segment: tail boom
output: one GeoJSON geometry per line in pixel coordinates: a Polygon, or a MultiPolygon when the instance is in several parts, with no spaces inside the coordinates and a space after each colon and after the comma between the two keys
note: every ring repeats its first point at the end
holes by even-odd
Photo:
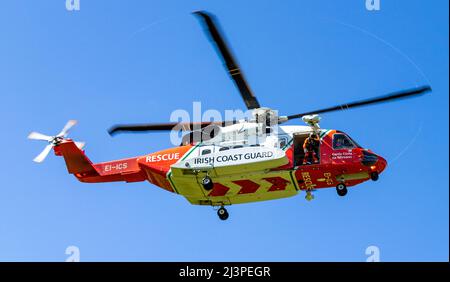
{"type": "Polygon", "coordinates": [[[83,151],[76,145],[74,141],[67,139],[54,147],[55,156],[63,156],[69,173],[75,175],[79,181],[88,183],[109,182],[123,181],[128,182],[138,182],[147,180],[146,175],[140,168],[138,164],[138,158],[131,158],[106,162],[95,164],[93,164],[83,151]]]}

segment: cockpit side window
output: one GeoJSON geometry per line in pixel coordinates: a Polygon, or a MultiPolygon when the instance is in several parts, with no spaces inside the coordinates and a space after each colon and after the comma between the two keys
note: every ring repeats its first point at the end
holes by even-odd
{"type": "Polygon", "coordinates": [[[333,148],[334,150],[345,149],[352,149],[356,147],[357,147],[352,141],[351,139],[344,134],[340,133],[337,133],[333,135],[333,148]]]}
{"type": "Polygon", "coordinates": [[[349,136],[347,136],[354,144],[356,147],[361,148],[362,148],[354,139],[349,136]]]}
{"type": "Polygon", "coordinates": [[[206,155],[211,153],[212,152],[211,149],[203,149],[201,153],[201,155],[206,155]]]}

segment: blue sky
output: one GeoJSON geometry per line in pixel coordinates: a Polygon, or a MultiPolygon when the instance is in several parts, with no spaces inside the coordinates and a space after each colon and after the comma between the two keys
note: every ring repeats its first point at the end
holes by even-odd
{"type": "Polygon", "coordinates": [[[70,12],[65,9],[65,0],[3,1],[0,11],[0,91],[2,98],[0,117],[3,133],[0,142],[2,150],[0,197],[0,261],[65,261],[65,249],[71,245],[79,247],[81,261],[366,261],[366,247],[374,245],[379,248],[381,261],[448,261],[449,253],[448,95],[449,91],[448,1],[381,0],[381,11],[367,12],[364,0],[328,1],[133,1],[81,0],[81,10],[70,12]],[[322,127],[343,130],[364,146],[385,157],[390,164],[378,182],[367,182],[351,189],[345,198],[338,197],[333,189],[318,191],[313,202],[305,202],[304,195],[276,201],[230,206],[230,220],[222,223],[210,207],[192,206],[185,199],[146,183],[83,184],[67,173],[63,160],[52,155],[40,166],[31,161],[46,144],[27,140],[26,135],[33,130],[55,135],[69,118],[79,120],[70,137],[87,142],[86,153],[95,162],[144,154],[170,147],[169,135],[165,133],[109,136],[106,131],[114,123],[167,121],[174,109],[192,110],[192,101],[201,101],[203,109],[239,109],[244,105],[197,20],[188,13],[202,9],[216,14],[259,101],[287,115],[430,83],[435,91],[424,97],[378,106],[322,115],[322,127]]]}

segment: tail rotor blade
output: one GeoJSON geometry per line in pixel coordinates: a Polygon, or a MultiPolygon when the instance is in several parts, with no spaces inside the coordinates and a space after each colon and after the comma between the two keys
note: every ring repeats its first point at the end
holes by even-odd
{"type": "Polygon", "coordinates": [[[70,129],[71,128],[75,125],[76,125],[77,121],[75,120],[69,120],[62,130],[57,136],[60,137],[65,137],[70,129]]]}
{"type": "Polygon", "coordinates": [[[81,151],[83,149],[86,143],[84,142],[75,142],[75,144],[81,151]]]}
{"type": "Polygon", "coordinates": [[[41,163],[47,156],[51,150],[53,146],[54,145],[50,144],[48,145],[44,148],[44,149],[38,156],[33,159],[34,162],[41,163]]]}
{"type": "Polygon", "coordinates": [[[28,135],[28,139],[37,140],[41,140],[50,142],[53,138],[53,137],[39,133],[40,132],[32,132],[28,135]]]}

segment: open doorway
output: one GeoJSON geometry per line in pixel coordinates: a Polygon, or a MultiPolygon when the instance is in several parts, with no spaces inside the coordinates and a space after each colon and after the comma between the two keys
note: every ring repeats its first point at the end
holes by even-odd
{"type": "Polygon", "coordinates": [[[314,152],[310,151],[308,155],[305,152],[304,148],[304,144],[306,140],[310,135],[310,133],[296,133],[298,134],[294,134],[294,166],[298,166],[310,164],[318,164],[320,161],[320,145],[318,144],[316,149],[314,152]]]}

